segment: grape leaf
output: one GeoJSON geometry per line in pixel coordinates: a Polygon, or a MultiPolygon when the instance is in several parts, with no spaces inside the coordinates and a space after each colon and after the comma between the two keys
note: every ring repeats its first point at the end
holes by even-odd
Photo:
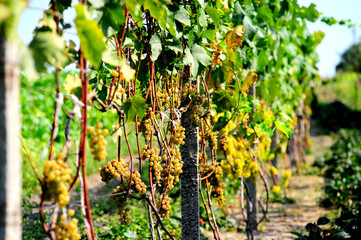
{"type": "Polygon", "coordinates": [[[85,57],[93,66],[97,68],[100,66],[102,58],[102,53],[106,48],[105,44],[103,40],[104,36],[96,21],[90,19],[89,14],[85,8],[82,4],[78,4],[73,7],[76,9],[77,15],[74,21],[85,57]]]}
{"type": "Polygon", "coordinates": [[[198,44],[194,44],[192,47],[192,52],[193,64],[191,64],[191,72],[193,76],[197,75],[199,67],[199,63],[203,65],[203,66],[207,66],[211,64],[212,60],[205,49],[199,45],[198,44]]]}
{"type": "Polygon", "coordinates": [[[146,100],[140,96],[134,95],[132,98],[128,99],[123,103],[122,108],[124,110],[127,121],[130,122],[130,123],[135,121],[135,118],[137,115],[140,120],[144,117],[143,116],[146,109],[146,100]]]}
{"type": "Polygon", "coordinates": [[[292,134],[293,130],[289,123],[284,123],[279,121],[275,121],[275,124],[276,128],[282,132],[289,138],[291,137],[291,132],[292,134]]]}
{"type": "Polygon", "coordinates": [[[207,5],[207,7],[205,9],[206,12],[210,17],[215,25],[219,25],[220,23],[220,19],[219,14],[216,8],[211,7],[207,5]]]}
{"type": "Polygon", "coordinates": [[[179,10],[177,12],[175,16],[175,19],[180,22],[188,26],[190,26],[191,23],[189,14],[188,13],[186,9],[182,6],[181,6],[179,10]]]}
{"type": "Polygon", "coordinates": [[[67,62],[67,58],[65,54],[65,44],[63,40],[60,36],[53,32],[37,32],[34,38],[29,46],[35,61],[35,67],[38,72],[46,72],[46,68],[45,63],[47,63],[58,68],[62,68],[65,64],[67,62]]]}
{"type": "Polygon", "coordinates": [[[257,58],[257,69],[258,71],[263,70],[263,69],[269,62],[268,56],[266,52],[263,49],[259,54],[257,58]]]}
{"type": "Polygon", "coordinates": [[[151,56],[153,61],[156,61],[158,58],[162,50],[162,45],[160,40],[158,36],[155,33],[155,36],[154,34],[150,40],[150,42],[152,53],[152,55],[151,56]]]}

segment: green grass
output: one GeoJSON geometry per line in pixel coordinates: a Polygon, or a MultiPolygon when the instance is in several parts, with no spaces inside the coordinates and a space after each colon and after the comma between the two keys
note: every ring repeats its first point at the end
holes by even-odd
{"type": "Polygon", "coordinates": [[[324,82],[324,85],[316,88],[316,94],[320,102],[324,103],[328,103],[333,102],[337,100],[342,102],[348,107],[353,110],[361,111],[361,82],[357,83],[357,79],[361,79],[361,74],[350,72],[338,72],[335,77],[324,82]]]}

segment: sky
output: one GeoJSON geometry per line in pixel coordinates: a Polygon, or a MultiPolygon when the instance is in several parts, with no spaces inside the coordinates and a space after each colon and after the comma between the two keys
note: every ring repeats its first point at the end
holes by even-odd
{"type": "MultiPolygon", "coordinates": [[[[335,67],[340,61],[340,57],[347,48],[361,39],[361,0],[298,0],[300,5],[308,6],[312,3],[316,4],[318,11],[322,12],[324,16],[333,17],[339,20],[345,20],[349,19],[358,26],[357,27],[351,28],[337,25],[329,26],[319,21],[312,23],[308,23],[308,27],[311,32],[320,30],[324,32],[325,36],[322,42],[317,48],[320,60],[318,64],[320,75],[324,77],[332,77],[335,73],[335,67]]],[[[18,31],[22,40],[28,44],[32,38],[32,33],[38,22],[43,16],[43,10],[47,9],[50,0],[29,0],[29,8],[25,9],[19,23],[18,31]]],[[[65,21],[70,22],[75,16],[75,12],[72,10],[67,10],[64,14],[65,21]]],[[[74,38],[74,33],[70,32],[66,32],[63,36],[67,39],[73,39],[77,44],[78,40],[74,38]]]]}

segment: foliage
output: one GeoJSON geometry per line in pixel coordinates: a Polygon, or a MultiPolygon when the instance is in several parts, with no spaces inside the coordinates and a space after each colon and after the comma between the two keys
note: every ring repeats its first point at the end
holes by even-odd
{"type": "Polygon", "coordinates": [[[361,73],[361,41],[357,43],[352,45],[341,55],[341,59],[340,63],[336,66],[336,69],[339,70],[347,72],[354,72],[361,73]]]}
{"type": "MultiPolygon", "coordinates": [[[[49,141],[48,162],[63,161],[77,167],[73,169],[74,177],[63,191],[71,192],[81,174],[84,183],[81,193],[85,202],[85,213],[83,217],[88,221],[90,238],[95,238],[88,190],[86,186],[87,164],[87,128],[90,135],[89,142],[96,160],[101,161],[105,156],[105,133],[110,132],[108,123],[113,123],[111,134],[116,143],[111,144],[116,153],[113,159],[109,154],[99,171],[103,181],[110,184],[116,183],[110,198],[115,204],[122,225],[130,224],[130,201],[135,199],[147,205],[151,233],[161,230],[152,226],[153,218],[169,238],[173,236],[162,223],[170,218],[174,204],[169,196],[179,180],[183,165],[180,152],[190,124],[199,128],[200,166],[190,166],[199,169],[201,193],[209,225],[218,240],[217,216],[213,212],[212,197],[216,198],[220,208],[225,204],[225,193],[227,177],[241,179],[250,177],[254,180],[259,176],[268,186],[259,163],[269,158],[271,138],[275,127],[289,137],[297,125],[297,117],[306,115],[304,94],[317,77],[315,48],[323,38],[323,32],[309,33],[305,21],[315,22],[321,15],[313,4],[307,7],[300,7],[296,1],[284,0],[277,3],[271,0],[247,1],[171,1],[167,0],[83,1],[72,7],[69,1],[54,1],[50,5],[51,11],[46,11],[41,25],[34,32],[34,38],[29,47],[35,60],[34,71],[44,72],[49,64],[55,67],[55,101],[52,118],[48,123],[47,136],[40,142],[49,141]],[[75,26],[80,42],[80,47],[71,42],[65,43],[62,37],[65,30],[75,26]],[[60,70],[71,63],[75,63],[80,75],[66,77],[64,89],[60,85],[64,78],[60,70]],[[68,23],[59,18],[68,7],[74,8],[77,14],[73,22],[68,23]],[[72,144],[77,145],[76,139],[80,139],[78,151],[72,144]],[[101,124],[102,120],[107,131],[103,132],[101,124]],[[219,144],[218,137],[225,140],[219,144]],[[86,125],[99,126],[95,129],[86,125]]],[[[114,227],[127,238],[135,237],[125,227],[114,227]]],[[[47,196],[48,189],[44,181],[39,179],[43,196],[47,196]]],[[[50,238],[52,230],[43,221],[44,230],[50,238]]],[[[56,200],[57,196],[40,200],[56,200]]],[[[39,215],[45,214],[42,206],[39,215]]]]}
{"type": "Polygon", "coordinates": [[[322,161],[316,164],[321,167],[325,181],[325,185],[324,189],[325,193],[325,197],[322,202],[325,206],[333,205],[340,206],[352,207],[361,200],[361,150],[361,135],[359,131],[353,130],[341,130],[338,134],[338,139],[331,148],[331,154],[322,161]]]}
{"type": "Polygon", "coordinates": [[[354,208],[343,209],[340,216],[332,223],[331,227],[321,229],[321,226],[326,225],[330,223],[329,219],[325,217],[320,217],[317,221],[317,223],[308,223],[305,228],[309,235],[303,235],[297,232],[291,232],[295,235],[298,236],[297,240],[321,240],[342,239],[346,239],[355,240],[360,239],[361,235],[361,228],[360,224],[361,220],[360,209],[360,204],[354,208]]]}
{"type": "MultiPolygon", "coordinates": [[[[315,88],[315,93],[319,102],[323,104],[330,103],[337,101],[343,102],[342,103],[351,110],[356,111],[361,111],[361,85],[360,80],[361,76],[355,72],[337,72],[334,78],[328,79],[325,80],[322,85],[315,88]]],[[[337,123],[332,124],[337,126],[337,123]]]]}

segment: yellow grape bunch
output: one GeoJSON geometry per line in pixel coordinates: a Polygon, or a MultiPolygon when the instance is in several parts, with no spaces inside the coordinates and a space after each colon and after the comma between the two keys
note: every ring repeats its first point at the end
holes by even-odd
{"type": "Polygon", "coordinates": [[[144,138],[145,138],[145,140],[149,142],[151,140],[153,131],[152,119],[150,118],[154,117],[154,113],[153,113],[151,108],[149,108],[146,112],[141,122],[138,122],[139,130],[144,138]]]}
{"type": "Polygon", "coordinates": [[[161,180],[162,182],[161,187],[167,187],[168,191],[173,189],[175,184],[179,182],[179,178],[182,171],[183,163],[181,159],[181,154],[178,148],[174,148],[176,149],[170,149],[170,157],[168,157],[165,153],[162,157],[162,166],[163,170],[161,174],[161,180]]]}
{"type": "Polygon", "coordinates": [[[287,188],[289,185],[289,181],[292,175],[290,171],[289,170],[285,170],[282,174],[282,182],[283,186],[287,188]]]}
{"type": "MultiPolygon", "coordinates": [[[[79,240],[82,238],[77,225],[79,221],[75,218],[69,218],[65,215],[63,213],[60,218],[61,220],[58,226],[55,227],[56,237],[57,240],[62,240],[66,239],[73,240],[79,240]]],[[[70,209],[68,212],[69,217],[72,217],[74,214],[74,210],[70,209]]]]}
{"type": "Polygon", "coordinates": [[[68,189],[72,181],[71,170],[67,163],[62,160],[62,154],[59,154],[56,160],[51,160],[46,162],[44,167],[44,171],[43,173],[44,177],[42,183],[46,191],[44,191],[45,195],[45,201],[51,201],[55,200],[59,204],[60,208],[63,208],[69,203],[70,197],[68,193],[68,189]]]}
{"type": "Polygon", "coordinates": [[[109,133],[109,129],[103,129],[103,125],[100,123],[98,123],[96,128],[92,127],[91,126],[87,127],[87,131],[89,140],[90,148],[92,149],[92,153],[94,157],[94,161],[95,160],[99,162],[104,161],[107,155],[106,149],[107,143],[107,142],[105,138],[109,133]]]}
{"type": "Polygon", "coordinates": [[[175,144],[176,145],[182,145],[184,144],[185,132],[185,128],[180,125],[180,121],[179,120],[172,124],[171,125],[171,133],[172,131],[171,138],[171,142],[175,144]]]}
{"type": "Polygon", "coordinates": [[[170,219],[169,218],[169,215],[171,208],[170,204],[171,200],[171,199],[167,194],[163,193],[160,197],[160,200],[156,200],[157,206],[158,210],[159,208],[159,213],[162,218],[166,220],[170,219]]]}
{"type": "Polygon", "coordinates": [[[149,149],[147,145],[144,145],[143,149],[141,153],[142,159],[143,161],[148,160],[149,162],[149,166],[151,167],[152,171],[152,180],[153,184],[155,184],[160,183],[161,179],[161,173],[163,170],[163,168],[161,164],[161,158],[159,155],[158,157],[159,149],[155,148],[156,149],[149,149]]]}
{"type": "Polygon", "coordinates": [[[207,163],[203,163],[199,166],[201,166],[201,178],[203,178],[207,180],[208,184],[212,187],[211,194],[212,196],[217,198],[218,206],[222,207],[225,201],[223,191],[226,186],[225,185],[223,181],[222,183],[223,172],[222,168],[217,161],[214,166],[207,163]]]}
{"type": "Polygon", "coordinates": [[[113,195],[109,198],[114,201],[118,209],[118,213],[120,217],[120,223],[124,225],[129,225],[129,208],[126,207],[128,190],[131,190],[142,195],[146,193],[146,189],[147,187],[141,179],[140,173],[137,171],[133,171],[132,175],[123,159],[114,159],[105,164],[102,168],[98,168],[102,181],[108,184],[111,180],[120,178],[119,185],[113,189],[113,195]],[[131,186],[131,189],[128,187],[131,186]]]}

